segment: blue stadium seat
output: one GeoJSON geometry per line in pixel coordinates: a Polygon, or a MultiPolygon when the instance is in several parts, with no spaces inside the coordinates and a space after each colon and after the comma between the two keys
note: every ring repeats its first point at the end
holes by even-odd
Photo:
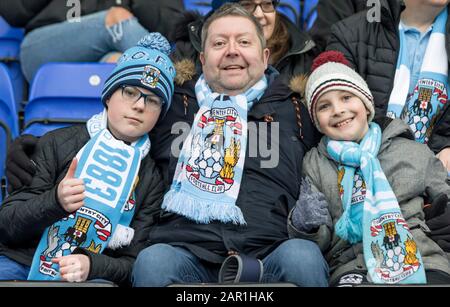
{"type": "Polygon", "coordinates": [[[310,29],[314,23],[317,17],[317,8],[318,0],[304,0],[303,6],[302,17],[302,24],[303,28],[305,31],[310,29]]]}
{"type": "Polygon", "coordinates": [[[198,11],[200,14],[205,15],[211,10],[211,0],[184,0],[184,6],[186,10],[189,10],[198,11]]]}
{"type": "Polygon", "coordinates": [[[300,19],[300,14],[301,10],[300,5],[300,0],[281,0],[277,8],[277,10],[284,14],[287,17],[291,20],[294,24],[299,25],[300,19]]]}
{"type": "Polygon", "coordinates": [[[20,45],[23,39],[24,35],[24,30],[19,28],[12,28],[0,15],[0,42],[1,46],[0,51],[0,57],[5,58],[11,58],[15,59],[18,55],[20,50],[20,45]]]}
{"type": "MultiPolygon", "coordinates": [[[[13,93],[13,89],[9,74],[8,69],[3,63],[0,63],[0,178],[3,178],[7,148],[9,144],[19,133],[18,118],[13,93]]],[[[2,198],[2,193],[0,193],[0,202],[2,198]]]]}
{"type": "Polygon", "coordinates": [[[11,139],[17,137],[19,133],[18,116],[13,94],[13,87],[11,82],[9,73],[7,67],[2,63],[0,63],[0,108],[1,116],[0,120],[5,124],[11,139]]]}
{"type": "Polygon", "coordinates": [[[14,90],[14,95],[17,108],[21,108],[21,105],[23,97],[24,77],[23,77],[19,61],[20,45],[23,39],[24,35],[24,30],[19,28],[12,28],[0,15],[0,62],[5,63],[9,70],[10,75],[14,90]]]}
{"type": "Polygon", "coordinates": [[[40,136],[51,130],[78,123],[84,123],[93,115],[102,111],[103,107],[100,99],[103,86],[105,81],[115,66],[114,64],[98,63],[49,63],[42,66],[36,74],[31,86],[29,101],[25,108],[24,119],[24,129],[23,134],[27,133],[40,136]]]}

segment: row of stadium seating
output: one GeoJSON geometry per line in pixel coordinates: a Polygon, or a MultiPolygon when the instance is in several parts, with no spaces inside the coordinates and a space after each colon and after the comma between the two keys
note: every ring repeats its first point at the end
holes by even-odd
{"type": "Polygon", "coordinates": [[[0,63],[0,176],[3,176],[4,166],[8,144],[21,133],[41,136],[51,130],[77,123],[84,123],[94,114],[101,112],[103,107],[100,98],[104,82],[114,67],[114,64],[98,63],[49,63],[42,66],[37,73],[31,85],[29,99],[24,109],[23,116],[23,130],[19,131],[19,114],[14,97],[14,90],[6,64],[0,63]]]}

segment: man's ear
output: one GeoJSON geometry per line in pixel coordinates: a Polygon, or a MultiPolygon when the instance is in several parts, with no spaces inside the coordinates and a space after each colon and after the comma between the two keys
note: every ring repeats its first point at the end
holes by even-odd
{"type": "Polygon", "coordinates": [[[263,51],[263,59],[265,67],[265,69],[267,69],[270,55],[270,50],[267,48],[266,47],[263,51]]]}
{"type": "Polygon", "coordinates": [[[203,50],[201,53],[200,51],[200,54],[199,58],[202,65],[203,67],[205,64],[205,56],[203,50]]]}

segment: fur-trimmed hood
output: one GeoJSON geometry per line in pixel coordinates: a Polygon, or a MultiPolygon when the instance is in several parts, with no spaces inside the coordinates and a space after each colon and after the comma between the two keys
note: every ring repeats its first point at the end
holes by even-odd
{"type": "Polygon", "coordinates": [[[302,74],[292,77],[289,83],[289,88],[294,92],[299,94],[302,97],[302,101],[305,96],[306,85],[308,80],[308,75],[302,74]]]}
{"type": "Polygon", "coordinates": [[[174,64],[175,70],[176,68],[175,84],[179,86],[181,86],[186,82],[192,80],[197,73],[195,68],[195,64],[193,60],[189,59],[182,59],[184,60],[176,61],[174,64]]]}

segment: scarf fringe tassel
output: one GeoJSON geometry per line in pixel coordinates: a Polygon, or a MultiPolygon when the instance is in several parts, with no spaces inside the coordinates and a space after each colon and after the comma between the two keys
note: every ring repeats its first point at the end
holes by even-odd
{"type": "Polygon", "coordinates": [[[182,215],[201,224],[208,224],[214,220],[218,220],[225,223],[230,222],[237,225],[246,225],[246,222],[243,216],[241,209],[233,203],[214,202],[209,200],[202,200],[194,197],[185,192],[171,190],[166,193],[162,209],[182,215]]]}

